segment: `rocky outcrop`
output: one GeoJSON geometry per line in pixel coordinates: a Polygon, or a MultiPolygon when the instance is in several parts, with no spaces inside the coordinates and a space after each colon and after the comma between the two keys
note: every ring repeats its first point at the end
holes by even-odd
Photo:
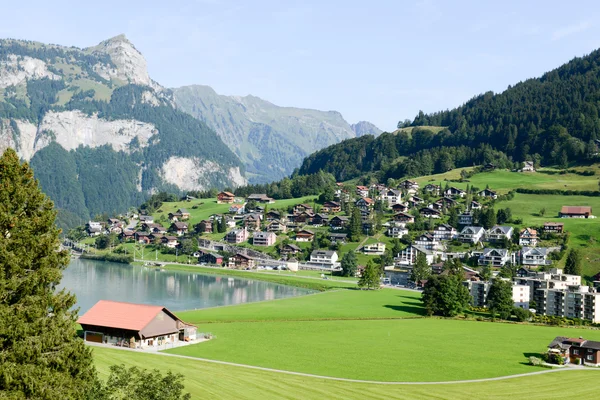
{"type": "Polygon", "coordinates": [[[0,61],[0,88],[4,88],[13,85],[17,85],[26,82],[27,79],[39,79],[44,78],[57,79],[61,79],[61,77],[49,71],[47,65],[44,61],[26,56],[18,56],[10,53],[5,61],[0,61]]]}
{"type": "MultiPolygon", "coordinates": [[[[166,182],[175,185],[181,189],[189,191],[196,190],[206,190],[210,188],[210,175],[221,172],[223,168],[213,161],[203,160],[195,157],[188,158],[172,156],[163,165],[161,169],[161,178],[166,182]]],[[[248,183],[241,174],[239,168],[235,167],[228,170],[228,178],[239,186],[248,183]]]]}
{"type": "Polygon", "coordinates": [[[383,132],[373,124],[367,121],[361,121],[351,125],[352,130],[354,131],[357,137],[368,135],[372,135],[377,136],[383,132]]]}

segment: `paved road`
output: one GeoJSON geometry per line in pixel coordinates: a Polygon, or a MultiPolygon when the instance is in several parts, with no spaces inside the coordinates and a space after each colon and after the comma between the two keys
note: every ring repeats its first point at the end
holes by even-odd
{"type": "MultiPolygon", "coordinates": [[[[356,383],[361,383],[381,385],[435,385],[458,384],[474,383],[504,380],[550,373],[556,373],[575,370],[580,371],[592,371],[599,372],[600,370],[594,368],[578,366],[568,367],[557,369],[548,369],[540,371],[490,378],[450,381],[424,382],[399,382],[377,381],[363,380],[333,377],[297,372],[256,366],[216,360],[174,354],[161,352],[151,354],[157,354],[162,356],[175,357],[211,363],[270,372],[320,379],[356,383]]],[[[94,346],[113,348],[124,351],[145,352],[144,350],[140,350],[111,346],[87,343],[94,346]]]]}

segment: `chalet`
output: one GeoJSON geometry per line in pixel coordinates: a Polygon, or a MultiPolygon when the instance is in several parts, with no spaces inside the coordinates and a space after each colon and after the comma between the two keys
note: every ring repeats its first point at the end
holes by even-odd
{"type": "Polygon", "coordinates": [[[175,233],[179,236],[181,236],[187,233],[188,233],[188,224],[183,222],[173,222],[168,230],[175,233]]]}
{"type": "Polygon", "coordinates": [[[155,233],[164,234],[168,231],[161,224],[149,223],[143,223],[141,226],[142,230],[146,231],[150,233],[155,233]]]}
{"type": "Polygon", "coordinates": [[[414,243],[416,245],[424,248],[430,250],[432,250],[439,246],[439,241],[431,233],[427,232],[415,238],[414,243]]]}
{"type": "Polygon", "coordinates": [[[419,209],[419,212],[422,217],[433,218],[441,218],[441,212],[427,207],[426,207],[419,209]]]}
{"type": "Polygon", "coordinates": [[[338,256],[337,252],[333,251],[325,250],[314,250],[310,256],[310,260],[307,264],[321,267],[335,269],[338,265],[338,256]]]}
{"type": "Polygon", "coordinates": [[[365,186],[356,186],[356,193],[361,197],[365,197],[369,196],[369,188],[365,186]]]}
{"type": "Polygon", "coordinates": [[[250,213],[261,214],[261,216],[263,215],[265,210],[264,207],[257,204],[251,207],[250,208],[247,204],[246,207],[245,213],[250,213]]]}
{"type": "Polygon", "coordinates": [[[537,231],[533,229],[529,228],[525,228],[520,231],[519,238],[519,245],[524,246],[535,247],[537,244],[538,238],[537,231]]]}
{"type": "Polygon", "coordinates": [[[345,233],[330,233],[329,236],[331,243],[336,243],[343,244],[347,242],[347,234],[345,233]]]}
{"type": "Polygon", "coordinates": [[[153,348],[157,349],[168,344],[172,346],[181,341],[192,341],[196,339],[196,326],[184,323],[165,307],[101,300],[79,318],[78,323],[82,326],[84,341],[89,342],[109,344],[138,349],[153,348]]]}
{"type": "Polygon", "coordinates": [[[165,235],[158,233],[150,233],[149,236],[150,242],[157,245],[162,245],[163,243],[162,239],[163,239],[165,235]]]}
{"type": "Polygon", "coordinates": [[[485,232],[484,228],[480,227],[472,226],[466,226],[462,230],[458,236],[458,239],[462,242],[475,244],[480,242],[484,236],[485,232]]]}
{"type": "Polygon", "coordinates": [[[551,222],[548,222],[544,223],[544,231],[545,233],[549,233],[562,234],[564,230],[564,224],[562,223],[551,222]]]}
{"type": "Polygon", "coordinates": [[[349,222],[349,217],[345,216],[334,216],[334,217],[330,219],[329,224],[332,229],[340,229],[346,226],[349,222]]]}
{"type": "Polygon", "coordinates": [[[466,211],[458,215],[459,223],[459,225],[466,226],[473,224],[473,215],[470,211],[466,211]]]}
{"type": "Polygon", "coordinates": [[[302,213],[295,215],[294,215],[293,219],[296,224],[300,224],[311,223],[315,214],[307,212],[302,212],[302,213]]]}
{"type": "Polygon", "coordinates": [[[145,232],[136,232],[135,235],[135,241],[142,244],[149,244],[151,241],[149,233],[145,232]]]}
{"type": "Polygon", "coordinates": [[[121,227],[123,222],[116,218],[109,218],[107,221],[107,223],[108,227],[112,228],[117,227],[121,227]]]}
{"type": "Polygon", "coordinates": [[[126,241],[126,242],[135,240],[135,231],[130,230],[126,230],[121,233],[120,237],[122,241],[126,241]]]}
{"type": "Polygon", "coordinates": [[[438,200],[439,201],[437,201],[433,203],[429,204],[429,208],[430,208],[437,211],[442,211],[443,207],[443,202],[438,200]]]}
{"type": "Polygon", "coordinates": [[[216,253],[208,252],[200,252],[199,256],[198,257],[198,262],[200,263],[216,265],[222,265],[223,261],[223,256],[220,255],[216,253]]]}
{"type": "Polygon", "coordinates": [[[337,213],[341,211],[341,206],[339,202],[332,201],[328,201],[323,204],[323,205],[321,209],[321,212],[326,213],[337,213]]]}
{"type": "Polygon", "coordinates": [[[199,233],[213,233],[212,224],[212,222],[208,220],[203,220],[198,224],[197,228],[199,233]]]}
{"type": "Polygon", "coordinates": [[[365,244],[362,249],[363,253],[369,255],[382,255],[385,253],[385,249],[386,247],[385,243],[380,242],[376,242],[378,243],[365,244]]]}
{"type": "Polygon", "coordinates": [[[582,337],[576,338],[572,338],[557,336],[548,346],[548,355],[552,354],[562,358],[565,364],[579,364],[595,366],[600,366],[600,342],[583,339],[582,337]]]}
{"type": "Polygon", "coordinates": [[[279,232],[283,233],[287,232],[287,226],[279,220],[273,220],[266,225],[266,230],[269,232],[279,232]]]}
{"type": "Polygon", "coordinates": [[[498,167],[495,164],[491,163],[486,163],[483,167],[484,170],[487,171],[492,171],[496,169],[498,167]]]}
{"type": "Polygon", "coordinates": [[[417,196],[413,195],[410,199],[414,204],[420,204],[424,203],[424,200],[421,198],[417,196]]]}
{"type": "Polygon", "coordinates": [[[273,199],[269,197],[265,194],[252,194],[248,196],[246,200],[249,202],[250,201],[254,201],[258,203],[274,203],[274,199],[273,199]]]}
{"type": "Polygon", "coordinates": [[[275,233],[271,232],[255,232],[253,236],[253,242],[252,244],[256,246],[270,246],[274,245],[277,239],[277,237],[275,233]]]}
{"type": "Polygon", "coordinates": [[[249,239],[248,238],[248,231],[245,227],[244,229],[235,229],[227,233],[225,237],[225,241],[228,243],[233,244],[238,244],[244,242],[249,239]]]}
{"type": "Polygon", "coordinates": [[[400,203],[402,195],[400,190],[392,189],[388,189],[388,190],[384,192],[383,196],[382,196],[384,199],[390,206],[394,204],[400,203]]]}
{"type": "Polygon", "coordinates": [[[370,198],[366,197],[360,199],[356,201],[356,205],[361,211],[362,212],[370,212],[374,205],[374,200],[370,198]]]}
{"type": "Polygon", "coordinates": [[[294,239],[298,242],[312,242],[314,238],[314,232],[307,230],[301,230],[296,233],[296,238],[294,239]]]}
{"type": "Polygon", "coordinates": [[[243,221],[243,226],[248,230],[259,230],[261,226],[262,216],[261,214],[253,213],[252,214],[248,214],[244,216],[243,221]]]}
{"type": "Polygon", "coordinates": [[[525,161],[523,165],[522,172],[533,172],[537,171],[535,169],[534,162],[532,161],[525,161]]]}
{"type": "Polygon", "coordinates": [[[394,213],[398,213],[400,212],[404,213],[408,211],[409,209],[408,204],[398,203],[393,205],[392,204],[391,208],[394,213]]]}
{"type": "Polygon", "coordinates": [[[283,254],[287,254],[287,255],[291,254],[295,255],[302,252],[302,249],[299,247],[293,244],[286,244],[286,245],[282,247],[281,253],[283,254]]]}
{"type": "Polygon", "coordinates": [[[436,203],[441,206],[444,206],[448,208],[454,207],[458,205],[457,201],[449,197],[444,196],[443,198],[439,199],[436,203]]]}
{"type": "Polygon", "coordinates": [[[507,264],[511,262],[511,253],[506,249],[501,249],[487,248],[483,250],[483,254],[479,257],[478,262],[479,265],[486,265],[494,267],[502,267],[507,264]]]}
{"type": "Polygon", "coordinates": [[[150,223],[154,223],[154,219],[153,216],[149,215],[140,215],[139,219],[140,223],[145,223],[143,222],[150,223]]]}
{"type": "Polygon", "coordinates": [[[176,236],[162,236],[161,241],[161,243],[165,246],[169,248],[175,248],[179,246],[179,243],[176,236]]]}
{"type": "Polygon", "coordinates": [[[281,214],[279,211],[271,210],[266,213],[266,221],[270,222],[276,220],[280,220],[281,218],[281,214]]]}
{"type": "Polygon", "coordinates": [[[229,208],[229,213],[233,214],[237,214],[240,215],[245,213],[245,204],[232,204],[229,208]]]}
{"type": "Polygon", "coordinates": [[[396,238],[400,239],[406,235],[408,235],[409,231],[404,227],[404,223],[399,225],[395,225],[389,226],[387,230],[387,234],[389,237],[396,238]]]}
{"type": "Polygon", "coordinates": [[[89,221],[86,225],[86,229],[88,233],[89,236],[96,236],[101,235],[104,231],[102,224],[99,222],[93,221],[89,221]]]}
{"type": "Polygon", "coordinates": [[[527,266],[552,265],[552,261],[547,259],[548,255],[550,252],[548,248],[527,247],[523,247],[520,252],[520,264],[527,266]]]}
{"type": "Polygon", "coordinates": [[[253,269],[256,265],[256,261],[252,258],[244,254],[238,253],[229,258],[229,268],[246,269],[253,269]]]}
{"type": "Polygon", "coordinates": [[[427,184],[424,188],[423,190],[427,193],[434,195],[439,195],[441,191],[441,187],[439,185],[431,184],[427,184]]]}
{"type": "Polygon", "coordinates": [[[320,226],[324,226],[328,225],[329,217],[327,214],[320,213],[314,215],[310,223],[314,226],[318,227],[320,226]]]}
{"type": "Polygon", "coordinates": [[[450,187],[444,191],[444,195],[446,196],[453,197],[458,197],[463,198],[466,196],[466,192],[464,190],[454,187],[450,187]]]}
{"type": "Polygon", "coordinates": [[[233,203],[235,200],[235,196],[232,192],[223,191],[217,194],[217,203],[220,204],[224,204],[228,203],[229,204],[233,203]]]}
{"type": "Polygon", "coordinates": [[[169,213],[168,216],[169,220],[174,221],[172,222],[182,221],[186,220],[190,218],[190,214],[186,209],[182,208],[181,208],[176,211],[177,212],[171,213],[169,213]]]}
{"type": "Polygon", "coordinates": [[[393,216],[394,221],[402,223],[414,223],[414,217],[413,215],[402,212],[398,213],[393,216]]]}
{"type": "Polygon", "coordinates": [[[305,213],[314,214],[314,210],[313,207],[308,204],[299,204],[293,207],[293,213],[297,215],[300,214],[305,213]]]}
{"type": "Polygon", "coordinates": [[[486,236],[486,240],[490,242],[497,243],[501,242],[505,240],[511,240],[513,232],[513,227],[509,226],[500,226],[496,225],[487,231],[486,236]]]}
{"type": "Polygon", "coordinates": [[[497,199],[497,197],[498,197],[496,192],[486,188],[486,189],[479,191],[478,194],[479,197],[486,198],[497,199]]]}
{"type": "Polygon", "coordinates": [[[431,250],[426,249],[416,245],[409,245],[406,249],[402,250],[398,257],[395,260],[395,264],[402,266],[411,266],[415,264],[418,253],[423,253],[429,266],[434,262],[435,257],[435,253],[431,250]]]}
{"type": "Polygon", "coordinates": [[[417,182],[409,180],[403,180],[399,185],[399,189],[403,189],[407,191],[408,192],[416,193],[417,192],[419,188],[419,184],[417,182]]]}
{"type": "Polygon", "coordinates": [[[588,206],[563,206],[559,214],[559,218],[588,218],[592,217],[592,207],[588,206]]]}
{"type": "Polygon", "coordinates": [[[472,200],[470,204],[470,208],[471,210],[482,209],[482,205],[478,202],[474,200],[472,200]]]}
{"type": "Polygon", "coordinates": [[[433,234],[434,238],[439,241],[446,240],[451,240],[457,237],[458,233],[456,229],[453,227],[447,224],[440,224],[434,229],[433,234]]]}

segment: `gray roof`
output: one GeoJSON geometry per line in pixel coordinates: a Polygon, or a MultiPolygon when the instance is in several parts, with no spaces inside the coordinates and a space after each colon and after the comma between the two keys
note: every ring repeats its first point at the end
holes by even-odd
{"type": "Polygon", "coordinates": [[[545,256],[549,253],[548,248],[540,247],[539,248],[535,247],[523,247],[522,250],[522,254],[535,253],[537,252],[538,253],[545,256]]]}
{"type": "Polygon", "coordinates": [[[472,232],[473,234],[481,232],[484,230],[483,227],[475,226],[466,226],[461,232],[461,234],[468,233],[472,232]]]}
{"type": "Polygon", "coordinates": [[[311,253],[311,256],[316,255],[331,257],[334,253],[336,253],[335,251],[325,250],[316,250],[311,253]]]}
{"type": "Polygon", "coordinates": [[[485,248],[483,254],[483,256],[486,256],[493,252],[497,252],[499,254],[503,257],[507,256],[509,252],[508,251],[507,249],[501,249],[489,248],[485,248]]]}
{"type": "Polygon", "coordinates": [[[500,226],[496,225],[490,229],[490,232],[495,231],[500,231],[504,234],[508,234],[509,232],[513,230],[514,229],[510,226],[500,226]]]}

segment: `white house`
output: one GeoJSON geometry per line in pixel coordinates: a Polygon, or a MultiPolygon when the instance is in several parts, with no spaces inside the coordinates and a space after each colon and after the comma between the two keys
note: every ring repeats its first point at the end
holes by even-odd
{"type": "Polygon", "coordinates": [[[524,246],[535,247],[537,244],[538,238],[537,231],[533,229],[529,228],[525,228],[520,232],[519,239],[519,245],[524,246]]]}
{"type": "Polygon", "coordinates": [[[364,254],[375,255],[381,255],[385,253],[385,249],[386,247],[385,243],[379,242],[375,243],[373,243],[364,245],[362,250],[364,254]]]}
{"type": "Polygon", "coordinates": [[[396,224],[398,225],[393,225],[387,228],[387,234],[389,237],[401,239],[403,236],[408,235],[409,232],[407,228],[405,228],[404,224],[396,224]]]}
{"type": "Polygon", "coordinates": [[[417,246],[419,246],[429,250],[432,250],[438,247],[440,243],[438,239],[433,236],[432,234],[427,232],[415,238],[414,243],[417,246]]]}
{"type": "Polygon", "coordinates": [[[525,161],[522,170],[522,172],[535,172],[534,162],[532,161],[525,161]]]}
{"type": "Polygon", "coordinates": [[[401,251],[401,252],[397,258],[395,258],[395,264],[401,266],[410,266],[415,264],[417,256],[417,254],[422,253],[425,255],[428,265],[430,265],[434,262],[435,256],[434,251],[423,248],[415,245],[412,245],[401,251]]]}
{"type": "Polygon", "coordinates": [[[452,197],[458,197],[463,198],[466,196],[466,192],[463,190],[455,187],[451,187],[444,191],[444,195],[452,197]]]}
{"type": "Polygon", "coordinates": [[[495,267],[502,267],[508,263],[512,261],[511,254],[507,249],[501,249],[485,248],[483,254],[479,257],[478,264],[481,265],[487,265],[495,267]]]}
{"type": "Polygon", "coordinates": [[[529,285],[525,285],[513,284],[512,289],[512,296],[513,302],[515,307],[517,307],[525,309],[529,309],[530,293],[530,289],[529,285]]]}
{"type": "Polygon", "coordinates": [[[463,242],[466,242],[475,244],[481,241],[484,235],[485,231],[482,227],[474,226],[465,226],[458,236],[459,240],[463,242]]]}
{"type": "Polygon", "coordinates": [[[505,239],[511,240],[513,232],[513,227],[509,226],[500,226],[496,225],[489,230],[486,235],[486,240],[490,242],[501,242],[505,239]]]}
{"type": "Polygon", "coordinates": [[[486,198],[497,199],[497,193],[494,191],[489,189],[485,189],[478,192],[478,196],[481,197],[486,198]]]}
{"type": "Polygon", "coordinates": [[[400,190],[392,189],[388,189],[388,190],[384,192],[384,197],[390,207],[391,206],[401,202],[401,192],[400,190]]]}
{"type": "Polygon", "coordinates": [[[447,224],[440,224],[434,229],[433,234],[434,238],[439,241],[446,240],[451,240],[457,237],[458,233],[456,229],[453,227],[447,224]]]}
{"type": "Polygon", "coordinates": [[[551,265],[552,261],[547,259],[549,252],[547,248],[527,247],[523,247],[520,252],[520,264],[528,266],[551,265]]]}
{"type": "Polygon", "coordinates": [[[310,258],[309,265],[318,266],[326,268],[330,268],[335,269],[338,265],[338,256],[337,252],[333,251],[325,250],[315,250],[311,253],[310,258]]]}

